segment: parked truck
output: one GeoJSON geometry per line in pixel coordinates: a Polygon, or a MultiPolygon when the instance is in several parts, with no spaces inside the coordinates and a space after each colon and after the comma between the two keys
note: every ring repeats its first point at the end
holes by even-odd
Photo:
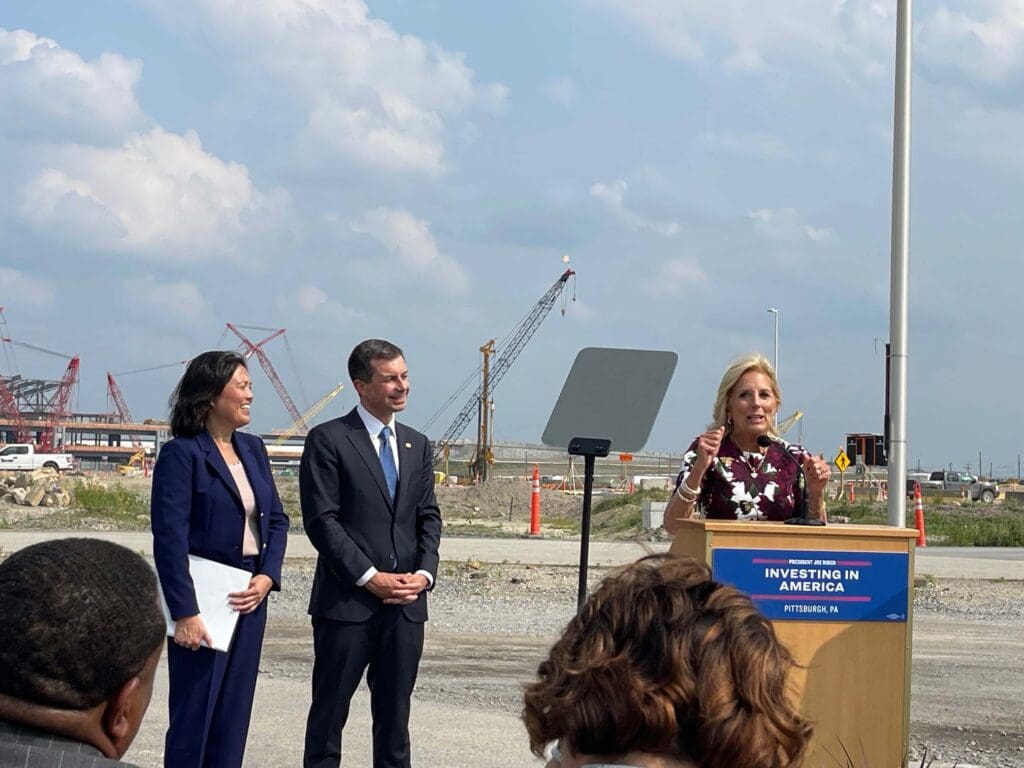
{"type": "Polygon", "coordinates": [[[36,451],[36,446],[29,444],[8,444],[0,450],[0,470],[25,470],[29,471],[41,468],[49,468],[59,471],[69,470],[73,468],[73,458],[70,454],[62,453],[40,453],[36,451]]]}
{"type": "Polygon", "coordinates": [[[916,473],[908,473],[908,496],[913,496],[913,483],[919,483],[922,489],[933,488],[945,491],[957,491],[965,494],[973,501],[993,502],[998,496],[999,488],[997,483],[979,480],[976,476],[964,472],[939,470],[932,472],[925,478],[909,476],[916,473]]]}

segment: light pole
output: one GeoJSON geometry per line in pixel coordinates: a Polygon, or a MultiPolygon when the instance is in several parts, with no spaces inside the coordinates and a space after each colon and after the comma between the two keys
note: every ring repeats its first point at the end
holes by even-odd
{"type": "Polygon", "coordinates": [[[888,488],[901,491],[889,494],[887,523],[891,526],[904,528],[906,521],[906,495],[903,491],[906,483],[908,315],[909,255],[912,30],[912,0],[896,0],[897,11],[893,148],[890,283],[890,333],[891,353],[889,378],[890,434],[890,454],[888,458],[888,488]]]}
{"type": "Polygon", "coordinates": [[[774,349],[773,364],[777,379],[779,375],[779,360],[778,356],[779,352],[779,310],[776,308],[768,308],[767,312],[773,316],[774,349]]]}
{"type": "MultiPolygon", "coordinates": [[[[778,340],[779,324],[779,310],[776,308],[768,308],[767,312],[772,315],[773,321],[774,341],[773,366],[775,371],[776,381],[779,377],[778,340]]],[[[776,427],[778,424],[778,411],[776,410],[774,421],[776,427]]]]}

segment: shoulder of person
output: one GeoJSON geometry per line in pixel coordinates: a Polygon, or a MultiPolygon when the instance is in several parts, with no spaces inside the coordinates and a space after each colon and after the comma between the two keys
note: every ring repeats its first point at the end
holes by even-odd
{"type": "Polygon", "coordinates": [[[396,421],[396,427],[400,429],[403,437],[403,439],[415,441],[428,441],[427,436],[409,425],[396,421]]]}
{"type": "Polygon", "coordinates": [[[259,435],[243,432],[237,432],[236,435],[241,444],[261,448],[263,447],[264,443],[263,439],[259,435]]]}
{"type": "Polygon", "coordinates": [[[310,428],[307,434],[307,438],[314,436],[322,436],[342,431],[349,431],[353,429],[361,429],[365,428],[357,411],[353,409],[343,415],[320,423],[310,428]]]}
{"type": "Polygon", "coordinates": [[[198,448],[196,436],[180,436],[171,439],[161,445],[157,458],[165,456],[194,454],[198,448]]]}

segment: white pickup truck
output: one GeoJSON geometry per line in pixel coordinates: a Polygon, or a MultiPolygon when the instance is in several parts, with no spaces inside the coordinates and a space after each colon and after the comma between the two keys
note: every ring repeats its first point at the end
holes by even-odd
{"type": "Polygon", "coordinates": [[[33,470],[41,468],[49,468],[59,471],[69,470],[73,468],[73,457],[69,454],[63,453],[57,454],[36,452],[35,446],[30,444],[8,444],[0,450],[0,470],[33,470]]]}

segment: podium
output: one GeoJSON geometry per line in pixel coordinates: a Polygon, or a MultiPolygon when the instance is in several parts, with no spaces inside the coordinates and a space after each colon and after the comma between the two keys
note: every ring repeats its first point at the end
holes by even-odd
{"type": "Polygon", "coordinates": [[[669,552],[693,557],[711,567],[715,579],[748,594],[774,627],[777,637],[789,650],[797,664],[790,674],[790,688],[805,717],[814,722],[815,733],[804,765],[810,768],[831,765],[856,765],[887,767],[904,765],[909,735],[915,530],[883,526],[835,525],[820,528],[746,521],[682,520],[669,552]]]}

